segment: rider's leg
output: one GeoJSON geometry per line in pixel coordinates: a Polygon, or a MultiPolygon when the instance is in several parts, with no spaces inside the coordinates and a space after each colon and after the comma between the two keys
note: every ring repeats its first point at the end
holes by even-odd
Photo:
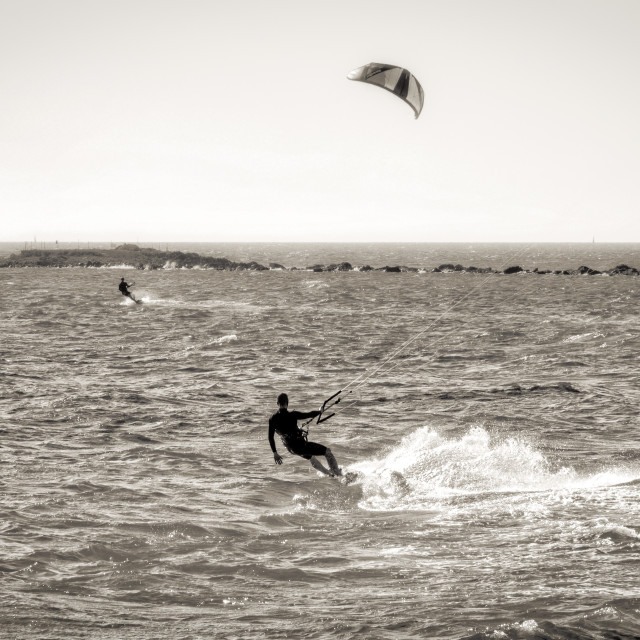
{"type": "Polygon", "coordinates": [[[338,464],[336,459],[328,447],[326,450],[325,456],[331,470],[332,474],[338,476],[342,475],[342,472],[338,464]]]}
{"type": "Polygon", "coordinates": [[[322,463],[315,457],[311,457],[310,460],[311,465],[317,470],[326,475],[333,476],[334,474],[322,465],[322,463]]]}

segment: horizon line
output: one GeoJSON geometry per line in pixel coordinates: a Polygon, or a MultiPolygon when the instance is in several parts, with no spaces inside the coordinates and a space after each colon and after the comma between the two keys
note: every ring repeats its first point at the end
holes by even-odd
{"type": "Polygon", "coordinates": [[[229,240],[149,240],[139,241],[123,240],[119,241],[107,240],[0,240],[0,244],[24,245],[33,248],[44,248],[44,245],[76,245],[84,247],[98,244],[119,246],[124,244],[141,246],[145,245],[190,244],[269,244],[273,245],[292,244],[332,245],[339,244],[378,244],[382,245],[403,244],[519,244],[527,245],[542,244],[640,244],[640,240],[605,240],[601,241],[591,240],[455,240],[333,240],[229,240]]]}

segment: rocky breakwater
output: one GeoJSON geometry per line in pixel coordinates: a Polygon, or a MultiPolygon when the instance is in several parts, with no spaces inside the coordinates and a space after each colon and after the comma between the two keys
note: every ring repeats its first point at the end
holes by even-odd
{"type": "Polygon", "coordinates": [[[223,258],[203,256],[199,254],[176,251],[163,251],[151,248],[142,248],[134,244],[124,244],[112,249],[36,250],[24,250],[0,262],[0,267],[49,267],[132,268],[148,270],[163,269],[200,269],[234,271],[266,271],[270,270],[289,271],[302,270],[316,272],[369,272],[378,271],[390,273],[451,273],[494,274],[579,275],[591,276],[598,275],[640,275],[639,269],[623,264],[607,270],[598,270],[585,266],[575,269],[553,270],[545,270],[537,268],[530,270],[514,265],[499,271],[489,267],[464,266],[448,263],[430,268],[424,267],[392,266],[372,267],[371,265],[355,266],[348,262],[333,263],[328,265],[316,264],[304,267],[287,267],[279,263],[272,262],[266,267],[254,261],[246,262],[236,262],[223,258]]]}
{"type": "Polygon", "coordinates": [[[635,276],[640,275],[640,270],[623,264],[607,270],[597,270],[583,265],[576,269],[566,270],[541,270],[537,268],[530,270],[526,270],[519,266],[515,266],[505,269],[503,273],[507,274],[520,273],[531,273],[541,275],[553,274],[556,275],[587,275],[591,276],[598,275],[631,275],[635,276]]]}
{"type": "MultiPolygon", "coordinates": [[[[499,271],[490,267],[465,266],[458,264],[442,264],[433,268],[423,268],[403,266],[394,266],[374,267],[367,265],[356,267],[347,262],[338,264],[331,264],[326,266],[319,264],[305,267],[307,271],[320,272],[349,271],[369,272],[374,271],[381,271],[391,273],[423,272],[440,273],[457,273],[461,272],[475,274],[503,274],[508,275],[521,273],[543,275],[549,274],[562,275],[640,275],[640,270],[623,264],[607,270],[598,270],[583,266],[576,269],[554,270],[541,270],[537,267],[531,271],[520,266],[511,266],[499,271]]],[[[277,265],[281,269],[287,269],[281,265],[277,265]]],[[[295,266],[289,270],[296,270],[295,266]]]]}

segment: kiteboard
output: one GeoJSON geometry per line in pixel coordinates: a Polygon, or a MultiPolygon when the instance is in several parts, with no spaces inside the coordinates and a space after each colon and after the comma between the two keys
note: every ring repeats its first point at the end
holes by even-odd
{"type": "Polygon", "coordinates": [[[339,478],[342,483],[346,485],[353,484],[359,480],[361,475],[357,472],[351,471],[347,472],[339,478]]]}
{"type": "MultiPolygon", "coordinates": [[[[126,297],[136,304],[143,304],[143,300],[139,299],[136,299],[129,296],[126,297]]],[[[124,304],[127,305],[128,305],[125,300],[124,304]]]]}

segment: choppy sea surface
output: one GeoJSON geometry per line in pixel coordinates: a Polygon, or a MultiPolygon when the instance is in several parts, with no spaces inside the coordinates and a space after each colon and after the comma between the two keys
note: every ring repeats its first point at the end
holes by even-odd
{"type": "MultiPolygon", "coordinates": [[[[640,637],[640,392],[638,382],[640,278],[630,276],[482,275],[465,273],[141,271],[122,269],[0,269],[0,638],[267,638],[628,639],[640,637]],[[276,467],[267,440],[267,423],[279,392],[289,393],[291,409],[311,410],[342,388],[344,397],[332,419],[310,428],[310,439],[330,446],[344,470],[358,473],[353,485],[320,476],[305,460],[290,455],[278,441],[285,464],[276,467]],[[133,292],[144,301],[136,306],[116,290],[121,275],[136,282],[133,292]]],[[[447,262],[483,267],[610,268],[622,263],[640,268],[640,245],[173,245],[177,248],[286,266],[347,261],[354,264],[432,266],[447,262]]]]}

